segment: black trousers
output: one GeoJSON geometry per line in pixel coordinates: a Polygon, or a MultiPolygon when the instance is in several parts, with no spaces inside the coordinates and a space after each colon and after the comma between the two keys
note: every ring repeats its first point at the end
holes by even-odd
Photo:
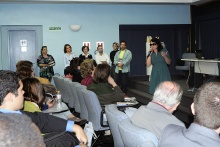
{"type": "Polygon", "coordinates": [[[121,69],[120,71],[119,69],[119,73],[115,73],[115,80],[117,84],[126,95],[127,93],[128,79],[128,72],[126,73],[122,73],[121,69]]]}

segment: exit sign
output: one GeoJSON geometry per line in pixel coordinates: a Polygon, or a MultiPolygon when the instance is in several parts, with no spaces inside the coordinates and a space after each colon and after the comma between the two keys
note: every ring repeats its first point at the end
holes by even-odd
{"type": "Polygon", "coordinates": [[[61,27],[49,27],[49,30],[53,31],[57,31],[61,30],[61,27]]]}

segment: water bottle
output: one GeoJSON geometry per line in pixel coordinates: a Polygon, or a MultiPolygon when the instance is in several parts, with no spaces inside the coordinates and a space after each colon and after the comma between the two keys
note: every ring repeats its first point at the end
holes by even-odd
{"type": "Polygon", "coordinates": [[[58,111],[60,109],[62,109],[62,101],[60,91],[58,89],[57,94],[57,107],[58,111]]]}

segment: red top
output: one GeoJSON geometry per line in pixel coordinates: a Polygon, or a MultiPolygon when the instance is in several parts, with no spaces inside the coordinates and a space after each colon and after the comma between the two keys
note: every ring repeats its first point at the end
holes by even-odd
{"type": "Polygon", "coordinates": [[[89,86],[92,82],[92,76],[91,75],[86,77],[81,81],[81,85],[89,86]]]}

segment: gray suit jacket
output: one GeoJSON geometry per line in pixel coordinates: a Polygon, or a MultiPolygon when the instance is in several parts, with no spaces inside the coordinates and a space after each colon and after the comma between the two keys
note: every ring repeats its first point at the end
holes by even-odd
{"type": "Polygon", "coordinates": [[[159,138],[162,133],[163,129],[168,125],[171,124],[175,124],[180,126],[185,127],[184,123],[183,123],[179,120],[173,115],[163,107],[155,103],[151,102],[146,106],[142,106],[136,111],[134,113],[131,118],[132,123],[142,128],[144,128],[152,132],[159,138]]]}
{"type": "Polygon", "coordinates": [[[159,146],[164,147],[207,147],[220,147],[220,141],[219,134],[213,130],[207,128],[194,123],[192,123],[188,129],[179,126],[173,125],[168,125],[164,130],[164,132],[163,132],[159,142],[159,146]]]}

